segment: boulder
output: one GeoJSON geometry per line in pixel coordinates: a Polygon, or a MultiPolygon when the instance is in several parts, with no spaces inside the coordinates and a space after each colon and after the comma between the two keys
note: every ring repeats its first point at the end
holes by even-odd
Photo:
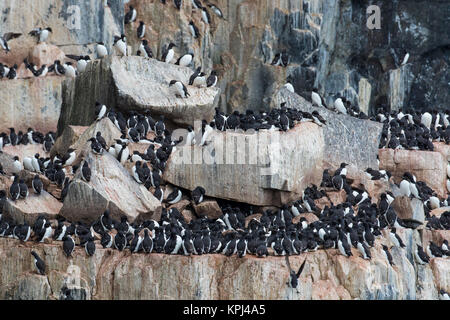
{"type": "Polygon", "coordinates": [[[434,209],[430,212],[430,215],[434,215],[435,216],[440,217],[442,213],[447,212],[445,211],[450,211],[450,207],[442,207],[434,209]]]}
{"type": "Polygon", "coordinates": [[[65,53],[58,47],[54,45],[46,43],[40,43],[34,46],[29,56],[29,62],[39,67],[44,64],[48,66],[54,64],[55,60],[60,60],[62,63],[65,59],[65,53]]]}
{"type": "Polygon", "coordinates": [[[77,142],[80,137],[89,127],[85,126],[67,126],[63,132],[61,136],[56,139],[55,143],[50,151],[52,157],[57,154],[62,155],[68,150],[70,146],[77,142]]]}
{"type": "Polygon", "coordinates": [[[405,196],[398,196],[393,201],[392,205],[396,212],[398,217],[409,222],[416,223],[422,225],[425,221],[425,217],[423,204],[421,200],[415,198],[411,199],[405,196]]]}
{"type": "MultiPolygon", "coordinates": [[[[85,129],[76,142],[71,145],[70,147],[76,150],[77,158],[73,164],[77,164],[90,153],[91,147],[91,142],[87,142],[90,138],[95,137],[97,132],[100,131],[103,138],[105,139],[107,146],[109,146],[116,142],[114,140],[120,138],[121,134],[120,130],[111,122],[109,118],[104,118],[99,121],[94,122],[89,128],[85,129]]],[[[68,149],[60,148],[59,151],[62,156],[68,149]]],[[[51,152],[57,152],[52,149],[51,152]]],[[[103,153],[107,153],[106,149],[103,153]]],[[[59,143],[58,146],[62,146],[59,143]]]]}
{"type": "Polygon", "coordinates": [[[24,199],[19,199],[15,201],[9,200],[6,202],[3,208],[5,216],[10,218],[17,223],[24,223],[25,220],[29,225],[33,225],[37,217],[42,214],[46,216],[49,219],[55,219],[59,213],[63,205],[55,198],[44,190],[42,190],[40,195],[35,194],[33,190],[29,188],[29,196],[24,199]]]}
{"type": "Polygon", "coordinates": [[[62,83],[65,77],[51,76],[47,76],[43,78],[18,79],[14,80],[5,80],[1,81],[0,92],[0,101],[2,101],[2,106],[0,109],[0,131],[8,131],[8,128],[13,127],[18,131],[21,130],[26,132],[29,127],[42,132],[45,134],[49,131],[56,131],[56,126],[60,113],[62,101],[62,83]]]}
{"type": "Polygon", "coordinates": [[[155,219],[157,214],[156,210],[162,206],[157,199],[142,185],[138,184],[126,169],[109,153],[106,152],[102,155],[96,155],[89,153],[85,159],[89,164],[92,175],[89,184],[80,178],[80,172],[77,172],[69,187],[67,196],[64,200],[64,204],[61,210],[61,215],[65,217],[70,221],[83,221],[88,223],[92,223],[107,209],[109,209],[112,217],[118,220],[124,215],[128,217],[128,222],[139,221],[152,218],[155,219]],[[80,210],[80,204],[83,204],[83,210],[80,210]]]}
{"type": "Polygon", "coordinates": [[[442,289],[447,292],[450,292],[450,259],[448,258],[435,258],[431,259],[430,264],[436,284],[439,289],[442,289]]]}
{"type": "MultiPolygon", "coordinates": [[[[14,156],[18,156],[23,165],[23,159],[26,157],[34,157],[35,153],[39,153],[40,157],[41,157],[45,158],[49,156],[47,152],[46,153],[43,147],[43,144],[30,144],[24,145],[20,144],[22,145],[17,145],[15,146],[9,145],[3,148],[3,152],[11,156],[11,160],[14,156]]],[[[8,171],[5,172],[9,173],[8,171]]]]}
{"type": "Polygon", "coordinates": [[[322,128],[312,123],[301,123],[286,132],[275,131],[271,132],[264,130],[257,132],[234,132],[230,130],[223,132],[214,130],[209,137],[211,141],[204,148],[198,145],[177,147],[176,151],[172,153],[166,164],[163,179],[182,188],[192,190],[199,185],[205,188],[207,196],[243,202],[259,206],[278,206],[298,198],[306,187],[311,184],[319,184],[322,177],[322,162],[325,148],[323,139],[322,128]]]}
{"type": "Polygon", "coordinates": [[[184,209],[181,213],[185,221],[185,222],[189,224],[191,221],[196,219],[196,217],[194,213],[190,210],[184,209]]]}
{"type": "Polygon", "coordinates": [[[206,217],[210,219],[217,219],[223,214],[221,209],[218,204],[217,201],[213,200],[204,200],[204,201],[198,204],[193,203],[193,207],[195,212],[198,217],[206,217]]]}
{"type": "Polygon", "coordinates": [[[380,169],[389,170],[393,176],[396,183],[400,183],[402,177],[405,172],[410,172],[415,175],[418,181],[423,181],[438,194],[440,198],[446,198],[447,193],[446,186],[447,175],[446,171],[447,167],[447,161],[442,154],[438,152],[411,150],[406,150],[380,149],[379,153],[380,169]]]}
{"type": "Polygon", "coordinates": [[[324,108],[313,107],[311,103],[300,96],[285,89],[280,89],[274,97],[273,102],[273,107],[278,107],[282,102],[286,102],[286,107],[297,109],[306,112],[310,112],[317,111],[328,123],[322,127],[323,131],[325,144],[324,157],[324,168],[328,168],[334,170],[338,168],[342,162],[349,164],[357,168],[358,171],[363,171],[369,167],[376,169],[378,168],[377,161],[378,147],[382,129],[382,124],[368,120],[363,120],[334,112],[324,108]]]}
{"type": "Polygon", "coordinates": [[[421,239],[423,248],[424,247],[425,248],[429,245],[430,241],[431,241],[438,245],[439,246],[441,246],[444,240],[446,240],[450,242],[450,230],[433,230],[427,229],[425,228],[422,232],[421,239]]]}
{"type": "MultiPolygon", "coordinates": [[[[100,41],[104,41],[107,45],[112,44],[114,34],[121,34],[123,30],[124,9],[122,1],[110,1],[108,7],[104,7],[101,2],[94,0],[72,0],[68,2],[55,2],[51,0],[42,0],[31,5],[24,2],[19,2],[12,0],[5,0],[0,3],[0,29],[15,32],[21,32],[24,34],[14,41],[21,43],[25,40],[31,40],[33,44],[37,43],[36,38],[27,35],[33,28],[50,26],[52,30],[47,42],[54,45],[61,46],[75,45],[79,47],[100,41]],[[89,15],[83,14],[87,12],[91,13],[89,15]]],[[[64,52],[73,53],[70,50],[64,52]]],[[[15,51],[11,50],[14,55],[15,51]]]]}
{"type": "Polygon", "coordinates": [[[187,206],[189,206],[191,202],[190,201],[186,199],[183,199],[178,202],[174,204],[169,206],[168,209],[176,208],[180,213],[184,210],[185,210],[187,206]]]}
{"type": "Polygon", "coordinates": [[[101,101],[109,107],[124,112],[135,110],[140,112],[151,111],[152,116],[165,115],[168,120],[180,125],[193,125],[195,120],[205,119],[210,122],[213,117],[219,94],[219,88],[199,88],[188,85],[188,81],[193,72],[190,68],[179,66],[137,56],[120,57],[116,56],[110,56],[100,61],[96,61],[90,64],[85,72],[77,77],[75,81],[66,87],[63,96],[62,115],[58,124],[58,134],[66,125],[89,125],[94,119],[93,107],[96,101],[101,101]],[[180,80],[186,85],[190,94],[189,98],[178,98],[169,91],[169,82],[173,79],[180,80]]]}
{"type": "Polygon", "coordinates": [[[450,145],[448,145],[443,142],[433,142],[434,147],[434,151],[442,154],[445,160],[446,158],[450,163],[450,145]]]}

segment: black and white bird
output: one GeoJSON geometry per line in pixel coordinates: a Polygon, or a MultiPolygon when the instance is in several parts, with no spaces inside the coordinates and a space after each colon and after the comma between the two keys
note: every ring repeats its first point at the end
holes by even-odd
{"type": "Polygon", "coordinates": [[[63,166],[71,166],[75,160],[76,158],[76,150],[72,148],[69,148],[65,154],[61,159],[63,166]]]}
{"type": "Polygon", "coordinates": [[[323,107],[322,100],[322,99],[317,90],[317,88],[315,88],[312,90],[311,97],[312,103],[313,105],[317,105],[319,107],[323,107]]]}
{"type": "Polygon", "coordinates": [[[399,247],[404,248],[406,247],[399,235],[396,232],[396,228],[392,228],[389,233],[389,236],[391,241],[394,245],[395,246],[399,247]]]}
{"type": "Polygon", "coordinates": [[[140,39],[144,38],[145,34],[146,27],[144,22],[140,20],[139,25],[137,29],[137,35],[138,39],[140,39]]]}
{"type": "Polygon", "coordinates": [[[20,178],[19,183],[20,197],[25,199],[28,195],[29,194],[28,187],[22,178],[21,180],[20,178]]]}
{"type": "Polygon", "coordinates": [[[194,54],[192,53],[188,53],[182,56],[177,60],[175,64],[178,65],[186,67],[190,65],[193,60],[194,56],[194,54]]]}
{"type": "Polygon", "coordinates": [[[43,184],[38,174],[36,174],[33,179],[32,182],[32,187],[33,189],[36,194],[41,194],[41,192],[43,189],[43,184]]]}
{"type": "Polygon", "coordinates": [[[175,44],[171,42],[163,51],[161,60],[166,63],[170,63],[173,60],[174,56],[175,53],[173,48],[177,46],[175,44]]]}
{"type": "Polygon", "coordinates": [[[190,146],[196,144],[195,135],[195,133],[192,127],[192,126],[189,125],[187,129],[188,132],[187,133],[185,141],[186,141],[186,146],[190,146]]]}
{"type": "Polygon", "coordinates": [[[90,233],[87,237],[86,241],[84,245],[85,247],[85,251],[88,256],[93,256],[96,250],[95,241],[94,243],[94,238],[90,233]]]}
{"type": "Polygon", "coordinates": [[[52,29],[49,27],[43,29],[39,27],[40,28],[36,28],[29,32],[29,35],[36,37],[38,39],[38,43],[43,42],[44,42],[48,39],[49,33],[52,33],[52,29]]]}
{"type": "Polygon", "coordinates": [[[79,73],[81,73],[85,71],[88,64],[91,59],[90,58],[88,55],[82,56],[74,55],[70,54],[66,54],[66,58],[67,57],[71,59],[77,61],[77,63],[76,68],[79,73]]]}
{"type": "Polygon", "coordinates": [[[143,56],[143,57],[148,58],[153,58],[153,54],[152,50],[149,45],[148,42],[148,40],[144,39],[143,39],[139,47],[139,50],[143,56]]]}
{"type": "Polygon", "coordinates": [[[44,262],[35,251],[31,251],[32,256],[33,254],[34,260],[34,264],[39,274],[44,275],[45,275],[46,271],[46,267],[44,262]]]}
{"type": "Polygon", "coordinates": [[[221,18],[225,20],[226,20],[221,10],[216,5],[209,3],[207,4],[216,15],[221,18]]]}
{"type": "Polygon", "coordinates": [[[185,85],[180,81],[175,80],[171,80],[169,84],[169,87],[175,95],[176,96],[178,96],[182,98],[186,98],[190,95],[185,85]]]}
{"type": "Polygon", "coordinates": [[[75,242],[71,236],[72,235],[65,235],[63,239],[63,250],[66,255],[66,257],[70,257],[75,247],[75,242]]]}
{"type": "Polygon", "coordinates": [[[23,34],[19,33],[7,32],[9,33],[6,33],[1,36],[0,37],[0,46],[8,53],[10,50],[8,45],[8,41],[12,39],[17,38],[23,34]]]}
{"type": "Polygon", "coordinates": [[[182,196],[182,191],[175,187],[173,191],[168,195],[165,201],[170,204],[174,204],[180,201],[182,196]]]}
{"type": "Polygon", "coordinates": [[[424,252],[423,247],[417,244],[416,247],[416,251],[415,249],[414,254],[416,261],[420,264],[425,264],[429,263],[430,259],[428,255],[424,252]]]}
{"type": "Polygon", "coordinates": [[[290,278],[288,283],[287,281],[287,285],[291,288],[294,289],[298,289],[298,280],[305,266],[306,261],[306,257],[305,259],[299,268],[297,272],[297,273],[293,270],[291,268],[289,261],[289,257],[287,254],[285,257],[289,271],[290,271],[290,278]]]}
{"type": "Polygon", "coordinates": [[[95,111],[96,121],[98,121],[100,120],[106,115],[107,109],[106,105],[102,104],[97,101],[95,104],[95,111]]]}
{"type": "Polygon", "coordinates": [[[137,16],[137,12],[135,8],[134,7],[130,5],[129,7],[129,11],[125,14],[124,20],[124,24],[128,24],[135,21],[137,16]]]}
{"type": "Polygon", "coordinates": [[[212,70],[210,75],[207,79],[207,87],[212,87],[216,86],[218,79],[216,73],[216,71],[214,70],[212,70]]]}
{"type": "Polygon", "coordinates": [[[200,34],[199,30],[198,28],[192,20],[189,23],[189,29],[191,33],[192,37],[196,39],[199,38],[200,34]]]}
{"type": "Polygon", "coordinates": [[[210,135],[214,130],[212,126],[213,124],[213,122],[212,121],[209,125],[206,121],[207,120],[202,120],[202,132],[203,132],[200,144],[200,146],[202,146],[206,144],[207,140],[210,135]]]}
{"type": "Polygon", "coordinates": [[[91,170],[87,161],[84,161],[82,166],[81,169],[81,177],[84,181],[89,182],[90,182],[91,176],[91,170]]]}
{"type": "Polygon", "coordinates": [[[386,245],[382,245],[383,250],[387,260],[391,266],[395,265],[393,261],[393,259],[391,253],[390,254],[389,249],[386,245]]]}
{"type": "Polygon", "coordinates": [[[347,110],[345,106],[341,97],[338,97],[334,102],[334,106],[336,110],[340,113],[345,114],[347,114],[347,110]]]}
{"type": "Polygon", "coordinates": [[[326,120],[324,120],[322,116],[321,116],[316,110],[311,113],[313,120],[313,122],[320,126],[323,126],[321,125],[326,124],[326,120]]]}
{"type": "Polygon", "coordinates": [[[114,42],[113,46],[119,56],[127,56],[127,48],[126,37],[123,33],[120,37],[118,36],[114,36],[114,42]]]}
{"type": "Polygon", "coordinates": [[[97,140],[94,136],[87,141],[91,142],[91,149],[93,153],[98,154],[103,154],[103,150],[104,150],[102,146],[97,140]]]}
{"type": "Polygon", "coordinates": [[[108,51],[104,43],[102,42],[98,42],[96,47],[97,57],[101,59],[106,56],[108,55],[108,51]]]}
{"type": "Polygon", "coordinates": [[[14,173],[18,173],[23,170],[23,166],[18,156],[14,156],[13,159],[14,160],[13,163],[13,168],[12,172],[14,173]]]}
{"type": "Polygon", "coordinates": [[[192,192],[192,197],[196,205],[202,202],[205,194],[206,194],[206,190],[202,187],[201,186],[197,186],[192,192]]]}
{"type": "Polygon", "coordinates": [[[77,74],[77,72],[76,70],[73,66],[71,62],[66,62],[68,63],[63,64],[64,71],[64,75],[71,78],[75,78],[77,74]]]}
{"type": "Polygon", "coordinates": [[[209,13],[208,12],[206,7],[204,7],[200,8],[202,9],[201,15],[202,19],[206,24],[210,24],[211,18],[209,13]]]}

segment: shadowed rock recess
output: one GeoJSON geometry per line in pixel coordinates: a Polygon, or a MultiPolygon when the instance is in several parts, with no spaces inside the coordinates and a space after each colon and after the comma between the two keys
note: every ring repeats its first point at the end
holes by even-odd
{"type": "Polygon", "coordinates": [[[23,34],[8,41],[10,52],[0,47],[0,299],[43,300],[233,299],[314,300],[439,300],[450,292],[450,38],[450,2],[442,0],[212,0],[183,0],[178,10],[174,1],[146,0],[0,0],[0,37],[10,32],[23,34]],[[216,86],[187,84],[198,66],[206,77],[217,72],[216,86]],[[368,6],[381,8],[381,29],[367,29],[368,6]],[[137,29],[141,20],[146,26],[145,37],[154,57],[144,57],[137,29]],[[68,255],[57,233],[62,230],[73,237],[76,248],[68,255]],[[53,28],[46,41],[40,42],[28,32],[35,28],[53,28]],[[121,56],[113,38],[124,34],[128,55],[121,56]],[[186,84],[189,97],[175,95],[172,80],[186,84]],[[306,262],[295,289],[290,286],[291,272],[306,262]],[[174,61],[162,62],[163,50],[174,42],[174,61]],[[194,3],[202,2],[212,19],[206,24],[194,3]],[[328,107],[318,107],[310,101],[315,88],[328,107]],[[36,251],[47,269],[41,275],[30,252],[36,251]],[[126,24],[123,19],[132,6],[138,11],[136,20],[126,24]],[[174,63],[188,52],[194,56],[186,67],[174,63]],[[39,68],[54,66],[60,59],[60,68],[37,76],[39,68]],[[99,59],[97,43],[104,43],[108,54],[99,59]],[[86,69],[73,55],[90,56],[86,69]],[[17,63],[17,77],[2,72],[17,63]],[[224,17],[219,17],[207,3],[220,7],[224,17]],[[189,28],[191,20],[199,30],[196,38],[189,28]],[[276,63],[275,57],[281,54],[288,62],[276,63]],[[420,245],[429,261],[416,253],[420,245]],[[401,64],[407,52],[409,60],[401,64]],[[146,253],[151,238],[152,248],[146,253]]]}

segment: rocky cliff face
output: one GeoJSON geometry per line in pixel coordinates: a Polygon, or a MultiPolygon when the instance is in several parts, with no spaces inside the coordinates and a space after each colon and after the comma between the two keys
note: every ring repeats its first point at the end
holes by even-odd
{"type": "MultiPolygon", "coordinates": [[[[381,125],[315,108],[307,101],[315,84],[330,103],[338,92],[358,103],[364,112],[373,112],[380,104],[419,110],[430,105],[448,110],[449,39],[447,29],[450,8],[447,1],[422,1],[276,0],[220,0],[215,2],[223,11],[225,20],[211,14],[213,20],[210,25],[203,24],[199,9],[193,9],[190,1],[183,1],[183,9],[178,12],[169,1],[165,6],[158,0],[132,0],[125,7],[122,1],[110,1],[107,7],[97,0],[35,1],[30,4],[9,0],[0,3],[0,30],[25,33],[21,38],[10,41],[11,53],[0,52],[0,63],[20,63],[18,80],[0,80],[0,132],[12,126],[17,129],[56,130],[57,121],[59,138],[51,154],[63,154],[71,146],[76,146],[79,164],[82,157],[88,160],[95,175],[90,185],[75,176],[64,204],[60,201],[60,190],[44,180],[46,191],[38,198],[35,194],[20,202],[6,202],[4,214],[19,222],[33,222],[40,212],[52,219],[59,215],[91,222],[107,207],[116,219],[124,213],[130,219],[159,218],[161,206],[149,191],[136,185],[129,171],[109,155],[98,158],[90,153],[86,140],[100,129],[109,146],[121,134],[108,118],[89,126],[94,120],[93,106],[96,100],[125,113],[132,110],[150,111],[152,115],[165,115],[176,125],[185,126],[201,119],[211,120],[216,106],[225,111],[270,109],[286,101],[287,106],[310,112],[316,109],[329,123],[324,127],[304,122],[284,135],[290,145],[281,150],[282,159],[271,149],[264,153],[270,164],[279,166],[279,176],[261,178],[259,170],[265,167],[241,165],[240,169],[224,164],[213,166],[175,165],[183,150],[181,146],[170,158],[164,179],[189,191],[201,183],[209,196],[257,205],[280,205],[300,194],[308,183],[320,184],[322,168],[335,168],[343,161],[352,163],[348,176],[364,186],[375,201],[381,193],[392,187],[389,183],[374,182],[359,173],[367,167],[378,168],[376,158],[381,125]],[[177,45],[176,57],[191,50],[195,53],[194,63],[205,71],[219,70],[218,88],[198,89],[190,87],[191,97],[187,99],[168,97],[167,82],[175,77],[187,82],[191,69],[140,57],[109,57],[91,62],[86,71],[73,80],[50,75],[35,79],[22,65],[24,57],[39,65],[64,57],[64,53],[95,55],[94,43],[104,41],[110,51],[114,34],[126,33],[131,51],[135,55],[138,45],[136,29],[140,19],[147,24],[147,38],[156,57],[160,58],[163,47],[172,41],[177,45]],[[381,8],[382,30],[366,29],[366,8],[373,3],[381,8]],[[51,26],[54,31],[47,45],[38,45],[27,33],[36,26],[51,26]],[[123,15],[131,4],[139,11],[137,22],[123,27],[123,15]],[[271,66],[274,55],[283,51],[291,57],[289,67],[271,66]],[[300,97],[280,88],[289,76],[300,97]],[[201,31],[196,40],[189,33],[188,24],[191,18],[201,31]],[[405,52],[411,54],[408,63],[400,67],[405,52]],[[84,216],[79,212],[80,202],[85,206],[84,216]]],[[[73,259],[67,259],[61,249],[61,242],[40,244],[0,238],[0,298],[9,299],[397,299],[437,299],[439,289],[450,291],[450,258],[434,258],[425,266],[416,264],[412,251],[419,243],[425,247],[431,239],[439,244],[450,237],[449,231],[424,230],[423,204],[399,198],[395,204],[399,216],[419,228],[398,230],[407,245],[406,249],[392,248],[395,265],[391,267],[383,256],[382,243],[391,246],[386,235],[376,241],[372,261],[363,260],[355,249],[352,257],[346,258],[333,249],[311,252],[289,258],[294,269],[308,258],[298,292],[287,287],[288,273],[284,257],[256,258],[248,255],[242,259],[220,255],[184,256],[132,254],[98,247],[94,257],[88,257],[82,248],[76,247],[73,259]],[[30,254],[32,248],[39,252],[49,269],[46,277],[35,273],[30,254]]],[[[442,197],[446,195],[446,167],[450,152],[442,143],[436,145],[437,152],[383,150],[380,154],[380,169],[390,169],[397,181],[408,170],[428,184],[442,197]]],[[[11,175],[12,155],[32,156],[37,152],[47,156],[40,145],[3,148],[0,159],[7,174],[11,175]]],[[[184,199],[182,214],[190,219],[196,215],[221,216],[217,201],[204,202],[204,214],[199,207],[187,211],[188,200],[184,199]]],[[[248,135],[229,131],[212,135],[246,139],[249,150],[252,145],[248,135]]],[[[329,194],[335,204],[343,202],[345,195],[336,192],[329,194]]],[[[10,177],[0,176],[1,190],[11,185],[10,177]]],[[[22,172],[29,184],[31,172],[22,172]]],[[[149,147],[133,145],[129,149],[149,147]]]]}
{"type": "Polygon", "coordinates": [[[353,248],[354,257],[347,258],[339,254],[336,249],[321,250],[290,257],[290,265],[296,270],[306,258],[307,262],[301,277],[298,291],[287,287],[289,272],[284,257],[271,257],[260,259],[248,255],[241,259],[235,256],[229,257],[214,254],[188,257],[159,254],[132,254],[128,251],[120,252],[116,250],[97,248],[94,257],[88,257],[83,248],[77,247],[69,260],[63,253],[61,242],[51,244],[21,243],[17,240],[0,238],[0,298],[5,299],[193,299],[288,299],[292,300],[305,299],[438,299],[438,289],[450,291],[450,260],[446,258],[435,258],[425,266],[416,264],[411,251],[423,238],[430,239],[442,236],[442,231],[416,231],[403,229],[399,234],[405,241],[406,249],[393,248],[391,251],[395,265],[391,267],[384,256],[381,244],[390,244],[386,239],[377,239],[371,261],[363,260],[353,248]],[[45,262],[48,270],[45,276],[35,274],[31,253],[33,248],[45,262]]]}

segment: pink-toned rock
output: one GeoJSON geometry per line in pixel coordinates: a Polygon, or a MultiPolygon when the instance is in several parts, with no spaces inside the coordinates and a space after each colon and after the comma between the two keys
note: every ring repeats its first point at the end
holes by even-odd
{"type": "Polygon", "coordinates": [[[424,229],[422,232],[422,245],[425,249],[429,244],[431,240],[432,241],[440,247],[444,240],[446,240],[450,242],[450,230],[434,230],[424,229]]]}
{"type": "Polygon", "coordinates": [[[430,212],[430,215],[433,215],[437,217],[440,217],[442,213],[447,212],[445,211],[450,211],[450,207],[442,207],[434,209],[430,212]]]}
{"type": "Polygon", "coordinates": [[[190,210],[184,209],[181,213],[184,218],[184,219],[188,225],[191,221],[196,219],[196,218],[193,212],[190,210]]]}
{"type": "Polygon", "coordinates": [[[14,201],[9,200],[5,203],[4,208],[5,216],[10,217],[17,223],[23,223],[25,220],[28,224],[32,225],[38,216],[41,214],[45,215],[48,219],[55,219],[62,207],[62,203],[45,191],[43,190],[40,195],[35,194],[32,189],[29,189],[29,194],[27,198],[14,201]]]}
{"type": "MultiPolygon", "coordinates": [[[[327,194],[330,199],[334,205],[337,205],[342,203],[345,202],[346,198],[346,195],[345,190],[341,190],[339,191],[328,191],[327,194]]],[[[322,199],[324,199],[323,197],[322,199]]]]}
{"type": "Polygon", "coordinates": [[[168,209],[175,208],[180,212],[181,212],[186,209],[186,207],[190,205],[191,202],[190,201],[186,199],[183,199],[178,202],[174,204],[169,206],[168,209]]]}
{"type": "MultiPolygon", "coordinates": [[[[16,63],[19,67],[23,63],[24,59],[28,57],[32,49],[36,44],[36,40],[31,37],[26,36],[22,35],[22,36],[8,41],[8,45],[11,51],[7,53],[4,49],[0,50],[0,63],[10,66],[12,66],[16,63]]],[[[17,33],[23,32],[20,30],[13,31],[17,33]]]]}
{"type": "Polygon", "coordinates": [[[5,80],[1,80],[0,100],[2,104],[0,108],[0,131],[7,131],[9,127],[14,127],[17,133],[20,130],[24,132],[30,127],[45,134],[49,131],[56,131],[62,104],[62,83],[66,77],[53,76],[39,77],[34,77],[27,79],[5,80]]]}
{"type": "Polygon", "coordinates": [[[62,64],[65,59],[65,53],[58,47],[54,45],[46,43],[47,42],[42,42],[33,47],[29,55],[29,62],[39,67],[45,64],[49,66],[54,63],[55,60],[60,60],[62,64]]]}
{"type": "Polygon", "coordinates": [[[379,151],[380,169],[389,170],[392,174],[396,183],[400,182],[402,177],[405,172],[410,172],[416,176],[417,180],[426,182],[429,187],[431,188],[442,198],[446,197],[447,193],[446,187],[447,173],[446,175],[447,161],[442,154],[438,152],[411,150],[380,149],[379,151]]]}
{"type": "Polygon", "coordinates": [[[411,199],[405,196],[398,196],[393,201],[392,205],[399,218],[405,220],[417,222],[423,224],[425,220],[424,210],[422,201],[415,198],[411,199]]]}
{"type": "Polygon", "coordinates": [[[80,171],[78,171],[68,188],[68,193],[64,200],[64,204],[60,213],[70,221],[83,221],[87,223],[91,223],[97,219],[106,209],[109,209],[112,218],[117,219],[124,215],[128,216],[128,221],[132,222],[135,221],[139,222],[148,219],[158,219],[160,216],[161,204],[142,184],[138,184],[130,174],[112,155],[107,152],[101,155],[96,155],[91,152],[83,159],[88,162],[91,172],[91,181],[88,183],[80,178],[80,171]],[[82,203],[82,210],[79,208],[82,203]]]}
{"type": "Polygon", "coordinates": [[[15,146],[9,145],[3,148],[3,152],[8,154],[12,156],[10,157],[18,156],[21,162],[23,163],[24,156],[25,157],[34,157],[35,153],[39,153],[40,157],[47,157],[48,155],[43,148],[43,144],[30,144],[24,145],[20,144],[22,145],[17,145],[15,146]]]}
{"type": "Polygon", "coordinates": [[[435,142],[433,143],[434,147],[434,151],[437,152],[441,153],[447,161],[450,161],[450,145],[448,145],[443,142],[435,142]]]}
{"type": "Polygon", "coordinates": [[[235,132],[231,130],[224,132],[215,130],[211,133],[209,145],[202,147],[197,145],[178,147],[171,155],[166,165],[163,178],[166,181],[186,189],[192,190],[199,185],[204,187],[208,196],[248,203],[258,206],[279,206],[293,200],[298,199],[304,189],[311,184],[320,184],[323,170],[322,165],[324,150],[324,137],[322,128],[310,122],[302,122],[286,132],[271,132],[263,130],[256,133],[246,132],[235,132]]]}
{"type": "Polygon", "coordinates": [[[303,216],[306,219],[308,224],[319,220],[317,216],[315,214],[311,213],[302,213],[292,219],[292,222],[295,224],[297,224],[303,216]]]}
{"type": "Polygon", "coordinates": [[[351,299],[350,294],[346,291],[344,287],[340,286],[336,286],[332,281],[327,279],[328,280],[319,280],[314,282],[312,288],[312,295],[311,300],[346,300],[351,299]]]}
{"type": "MultiPolygon", "coordinates": [[[[76,142],[70,146],[72,148],[76,150],[77,159],[75,160],[74,165],[79,164],[84,157],[90,152],[91,148],[91,142],[87,142],[90,138],[95,137],[97,132],[100,131],[103,138],[105,139],[107,146],[111,145],[122,135],[119,129],[113,124],[109,118],[104,118],[99,121],[94,122],[89,128],[85,129],[76,142]]],[[[106,149],[103,153],[107,153],[106,149]]]]}
{"type": "Polygon", "coordinates": [[[432,258],[430,262],[431,270],[432,268],[434,279],[435,277],[435,282],[438,286],[439,289],[442,289],[446,291],[446,292],[450,292],[450,259],[448,258],[432,258]]]}
{"type": "Polygon", "coordinates": [[[330,207],[330,202],[327,197],[322,197],[322,198],[314,200],[315,205],[320,209],[322,209],[326,206],[330,207]]]}
{"type": "Polygon", "coordinates": [[[222,214],[222,211],[217,202],[218,201],[212,200],[204,200],[204,201],[197,205],[193,203],[193,207],[198,217],[202,217],[205,216],[211,219],[215,219],[219,218],[222,214]]]}

